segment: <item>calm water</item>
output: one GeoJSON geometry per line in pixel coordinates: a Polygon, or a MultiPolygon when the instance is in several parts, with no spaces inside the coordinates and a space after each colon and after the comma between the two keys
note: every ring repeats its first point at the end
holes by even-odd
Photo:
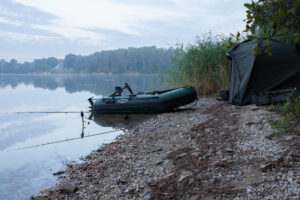
{"type": "Polygon", "coordinates": [[[89,104],[87,99],[92,96],[96,97],[108,95],[112,93],[115,86],[123,86],[126,81],[130,84],[134,92],[158,89],[162,89],[157,78],[153,75],[0,75],[0,189],[0,199],[27,199],[31,194],[55,184],[56,180],[53,173],[64,169],[65,164],[72,161],[80,162],[79,158],[86,155],[103,144],[110,142],[118,135],[124,132],[118,129],[125,129],[134,127],[134,125],[154,116],[152,115],[135,115],[128,121],[124,121],[120,115],[98,115],[89,120],[89,104]],[[85,122],[84,136],[86,137],[81,138],[82,128],[82,120],[80,114],[80,110],[85,112],[84,120],[85,122]],[[71,112],[73,113],[42,113],[45,112],[71,112]],[[105,134],[98,134],[110,131],[115,131],[105,134]]]}

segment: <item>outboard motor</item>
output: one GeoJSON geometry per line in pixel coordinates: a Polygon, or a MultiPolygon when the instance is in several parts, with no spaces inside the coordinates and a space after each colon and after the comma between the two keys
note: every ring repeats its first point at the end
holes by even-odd
{"type": "Polygon", "coordinates": [[[132,90],[128,83],[125,83],[125,85],[123,89],[127,88],[128,90],[131,94],[132,96],[133,94],[132,90]]]}
{"type": "Polygon", "coordinates": [[[125,83],[125,86],[123,88],[119,86],[116,86],[115,89],[114,93],[111,95],[109,96],[114,98],[116,96],[121,96],[123,92],[123,89],[128,89],[128,90],[131,94],[132,96],[133,94],[132,90],[128,83],[125,83]]]}
{"type": "Polygon", "coordinates": [[[91,105],[91,107],[89,108],[93,109],[94,107],[93,97],[89,98],[88,100],[91,105]]]}
{"type": "Polygon", "coordinates": [[[116,86],[115,89],[114,96],[121,96],[123,92],[123,88],[122,88],[118,86],[116,86]]]}
{"type": "Polygon", "coordinates": [[[123,88],[119,87],[121,86],[116,86],[115,89],[114,93],[111,95],[109,96],[114,98],[116,96],[121,96],[123,92],[123,88]]]}

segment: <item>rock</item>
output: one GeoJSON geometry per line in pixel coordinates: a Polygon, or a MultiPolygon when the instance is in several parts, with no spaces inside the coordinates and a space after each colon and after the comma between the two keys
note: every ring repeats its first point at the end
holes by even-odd
{"type": "Polygon", "coordinates": [[[197,195],[193,195],[193,196],[188,199],[190,200],[197,200],[201,199],[199,194],[197,195]]]}
{"type": "Polygon", "coordinates": [[[193,174],[189,171],[184,170],[179,177],[177,182],[179,183],[185,179],[191,176],[193,174]]]}
{"type": "Polygon", "coordinates": [[[155,164],[156,166],[159,165],[163,164],[163,161],[159,161],[155,164]]]}
{"type": "Polygon", "coordinates": [[[126,188],[124,192],[125,193],[130,195],[134,193],[135,193],[135,188],[129,187],[130,188],[126,188]]]}
{"type": "Polygon", "coordinates": [[[251,193],[252,192],[252,188],[251,187],[247,187],[247,191],[246,189],[247,193],[251,193]]]}
{"type": "Polygon", "coordinates": [[[156,148],[158,149],[155,149],[149,152],[150,153],[152,153],[162,151],[162,149],[160,148],[156,148]]]}
{"type": "Polygon", "coordinates": [[[228,147],[226,147],[225,151],[229,153],[233,153],[234,151],[234,150],[228,147]]]}
{"type": "Polygon", "coordinates": [[[150,200],[151,199],[151,195],[147,194],[144,196],[143,195],[143,199],[146,200],[150,200]]]}
{"type": "Polygon", "coordinates": [[[121,184],[124,185],[128,183],[128,182],[122,179],[119,179],[117,182],[117,184],[121,184]]]}
{"type": "Polygon", "coordinates": [[[65,171],[59,171],[55,173],[52,174],[55,176],[60,175],[65,173],[65,171]]]}
{"type": "Polygon", "coordinates": [[[187,153],[183,153],[179,155],[177,155],[177,158],[179,158],[183,157],[187,155],[187,153]]]}
{"type": "Polygon", "coordinates": [[[67,183],[63,183],[59,185],[58,186],[58,187],[56,191],[57,191],[63,194],[70,194],[74,193],[78,191],[78,187],[76,185],[67,183]]]}

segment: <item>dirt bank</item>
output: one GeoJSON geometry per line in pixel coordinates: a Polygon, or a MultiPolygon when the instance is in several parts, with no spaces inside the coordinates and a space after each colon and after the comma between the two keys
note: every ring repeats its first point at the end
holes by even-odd
{"type": "Polygon", "coordinates": [[[136,128],[117,138],[115,142],[106,145],[95,151],[85,158],[84,163],[68,166],[66,175],[61,177],[59,183],[55,186],[38,194],[32,199],[189,199],[193,200],[200,199],[299,199],[300,170],[300,141],[298,136],[269,137],[272,133],[269,123],[270,120],[279,117],[262,107],[250,106],[239,107],[210,99],[200,99],[197,105],[194,109],[178,112],[161,114],[141,124],[136,128]]]}

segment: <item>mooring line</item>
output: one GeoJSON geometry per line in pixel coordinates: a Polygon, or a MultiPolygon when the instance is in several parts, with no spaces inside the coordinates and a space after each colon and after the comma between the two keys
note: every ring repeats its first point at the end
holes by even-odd
{"type": "MultiPolygon", "coordinates": [[[[7,151],[15,151],[20,150],[33,148],[37,147],[44,146],[48,145],[53,144],[64,142],[80,139],[82,139],[82,137],[78,137],[74,138],[62,140],[51,142],[35,145],[26,147],[18,148],[10,150],[7,151]]],[[[115,129],[117,130],[108,131],[94,134],[85,136],[83,137],[90,137],[106,134],[119,131],[123,131],[120,129],[115,129]]]]}

